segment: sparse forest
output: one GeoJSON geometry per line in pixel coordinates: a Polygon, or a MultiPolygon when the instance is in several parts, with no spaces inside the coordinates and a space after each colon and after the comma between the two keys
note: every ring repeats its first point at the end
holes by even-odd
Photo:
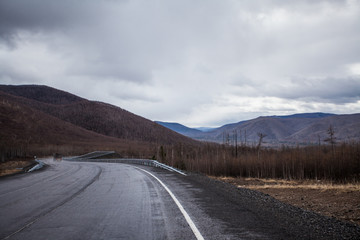
{"type": "Polygon", "coordinates": [[[360,143],[355,141],[337,143],[334,130],[331,125],[328,130],[328,137],[316,145],[301,147],[293,147],[283,146],[280,148],[265,148],[261,146],[266,135],[259,133],[259,140],[256,146],[254,143],[250,147],[243,142],[238,143],[237,139],[234,139],[234,144],[230,145],[228,140],[225,144],[204,143],[202,146],[195,148],[181,145],[161,147],[161,153],[158,153],[160,161],[182,169],[199,172],[210,175],[219,176],[244,177],[291,179],[301,180],[306,179],[327,180],[339,182],[351,182],[360,180],[360,143]]]}
{"type": "Polygon", "coordinates": [[[279,149],[271,149],[265,148],[260,150],[256,147],[222,145],[206,143],[201,147],[195,148],[187,147],[182,145],[161,147],[158,154],[159,160],[167,164],[186,170],[199,172],[210,175],[219,176],[245,177],[268,178],[295,179],[318,179],[329,180],[341,182],[350,182],[360,180],[360,143],[353,142],[339,144],[335,146],[325,145],[302,147],[288,147],[284,146],[279,149]]]}

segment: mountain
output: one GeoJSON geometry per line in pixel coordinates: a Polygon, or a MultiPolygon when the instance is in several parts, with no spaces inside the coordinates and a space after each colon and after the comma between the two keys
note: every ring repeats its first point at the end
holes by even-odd
{"type": "Polygon", "coordinates": [[[261,133],[265,135],[264,141],[269,145],[274,145],[285,144],[289,145],[298,144],[311,144],[318,143],[319,139],[322,141],[328,137],[327,131],[331,125],[334,128],[337,141],[360,140],[360,114],[340,115],[325,113],[304,113],[285,116],[277,116],[259,117],[255,119],[225,125],[209,132],[203,132],[196,134],[186,135],[198,140],[217,142],[221,143],[228,142],[233,143],[236,135],[239,142],[250,144],[255,144],[259,138],[258,134],[261,133]]]}
{"type": "Polygon", "coordinates": [[[193,137],[198,135],[202,133],[204,131],[202,131],[195,129],[187,127],[178,123],[163,122],[159,121],[155,121],[156,123],[161,125],[176,132],[189,137],[193,137]]]}
{"type": "Polygon", "coordinates": [[[181,143],[186,144],[199,144],[196,141],[168,129],[154,122],[112,105],[100,102],[87,100],[66,92],[45,86],[31,85],[12,86],[6,85],[0,85],[0,127],[1,133],[0,144],[0,148],[12,145],[50,145],[54,146],[61,145],[75,146],[84,145],[91,147],[98,146],[107,147],[116,146],[123,149],[148,149],[153,148],[153,145],[161,145],[181,143]]]}
{"type": "Polygon", "coordinates": [[[200,130],[202,132],[209,132],[213,130],[215,130],[215,128],[207,127],[197,127],[199,128],[195,128],[193,129],[200,130]]]}
{"type": "Polygon", "coordinates": [[[281,118],[285,119],[290,118],[322,118],[330,116],[333,116],[337,114],[327,113],[315,112],[317,113],[302,113],[290,115],[280,116],[273,116],[271,117],[277,118],[281,118]]]}
{"type": "MultiPolygon", "coordinates": [[[[23,99],[5,93],[0,91],[0,117],[1,143],[14,143],[12,144],[31,142],[39,144],[45,144],[52,141],[55,144],[59,144],[74,140],[77,141],[88,141],[89,139],[97,141],[110,140],[110,139],[103,135],[98,134],[76,126],[70,123],[65,122],[61,120],[36,109],[30,107],[22,103],[23,99]]],[[[111,141],[115,141],[112,137],[111,141]]]]}
{"type": "Polygon", "coordinates": [[[127,149],[132,145],[136,146],[139,145],[137,142],[124,140],[106,136],[87,130],[47,114],[38,110],[22,104],[23,98],[10,95],[0,91],[0,161],[17,156],[50,155],[56,152],[64,154],[78,154],[95,149],[113,149],[122,150],[127,149]]]}
{"type": "Polygon", "coordinates": [[[154,121],[157,123],[169,129],[178,133],[196,140],[206,140],[205,137],[207,134],[205,133],[212,131],[216,129],[216,128],[201,127],[199,128],[190,128],[181,124],[177,123],[170,122],[154,121]]]}
{"type": "Polygon", "coordinates": [[[259,132],[267,136],[263,140],[269,145],[290,144],[301,144],[316,143],[327,138],[329,126],[334,126],[336,141],[360,140],[360,114],[339,115],[324,113],[305,113],[286,116],[277,116],[259,117],[255,119],[230,124],[208,131],[202,131],[184,126],[176,123],[154,122],[115,106],[105,103],[85,99],[64,91],[45,86],[31,85],[12,86],[8,85],[0,85],[0,150],[4,148],[16,148],[20,146],[28,149],[38,147],[46,152],[56,151],[65,148],[79,151],[90,150],[114,150],[119,149],[123,151],[134,153],[140,151],[146,155],[158,151],[158,147],[162,145],[172,145],[181,144],[194,146],[200,144],[197,140],[223,143],[224,142],[233,142],[236,135],[239,143],[256,144],[259,132]],[[45,151],[44,147],[49,149],[45,151]]]}

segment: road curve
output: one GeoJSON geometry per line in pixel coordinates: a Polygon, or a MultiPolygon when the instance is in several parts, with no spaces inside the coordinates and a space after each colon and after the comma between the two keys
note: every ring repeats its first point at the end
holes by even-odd
{"type": "Polygon", "coordinates": [[[132,166],[121,164],[77,163],[63,162],[59,163],[48,161],[50,167],[44,171],[5,179],[0,182],[0,227],[1,231],[0,239],[179,239],[184,237],[188,239],[196,239],[179,210],[163,187],[152,177],[132,166]]]}
{"type": "Polygon", "coordinates": [[[197,174],[191,174],[186,176],[151,167],[114,163],[58,162],[47,160],[48,167],[44,170],[0,179],[0,239],[164,239],[234,239],[357,239],[360,235],[360,227],[327,218],[283,204],[267,196],[245,189],[237,189],[231,186],[197,174]],[[195,233],[181,208],[186,212],[201,236],[195,233]]]}

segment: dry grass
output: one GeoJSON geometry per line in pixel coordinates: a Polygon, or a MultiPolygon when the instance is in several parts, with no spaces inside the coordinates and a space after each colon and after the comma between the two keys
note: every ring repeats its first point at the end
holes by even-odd
{"type": "Polygon", "coordinates": [[[335,217],[341,220],[349,221],[360,225],[360,183],[337,184],[327,181],[306,180],[300,181],[291,181],[279,179],[240,178],[222,177],[212,177],[219,180],[230,183],[238,187],[251,189],[268,194],[281,201],[298,207],[316,212],[326,216],[335,217]]]}
{"type": "MultiPolygon", "coordinates": [[[[335,190],[339,192],[356,191],[360,191],[360,183],[356,183],[350,184],[352,183],[342,184],[336,184],[326,181],[307,180],[301,181],[293,181],[278,179],[258,179],[246,178],[243,180],[250,183],[247,185],[238,185],[238,187],[245,187],[253,189],[270,189],[268,188],[277,189],[311,189],[323,191],[330,190],[335,190]],[[258,182],[258,184],[254,184],[254,181],[258,182]]],[[[219,178],[223,180],[226,180],[226,178],[219,178]]]]}
{"type": "Polygon", "coordinates": [[[23,168],[28,166],[33,163],[31,162],[33,161],[25,160],[14,160],[12,161],[11,161],[0,163],[0,176],[4,176],[16,173],[23,171],[23,168]]]}

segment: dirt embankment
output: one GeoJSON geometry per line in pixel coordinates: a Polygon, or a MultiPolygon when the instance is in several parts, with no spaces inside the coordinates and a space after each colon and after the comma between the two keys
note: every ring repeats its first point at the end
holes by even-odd
{"type": "Polygon", "coordinates": [[[305,209],[313,211],[326,216],[334,217],[338,219],[352,222],[360,225],[360,183],[346,184],[335,184],[328,182],[311,180],[301,181],[292,181],[268,179],[244,178],[212,177],[217,179],[234,185],[238,187],[256,190],[269,195],[283,202],[305,209]]]}

